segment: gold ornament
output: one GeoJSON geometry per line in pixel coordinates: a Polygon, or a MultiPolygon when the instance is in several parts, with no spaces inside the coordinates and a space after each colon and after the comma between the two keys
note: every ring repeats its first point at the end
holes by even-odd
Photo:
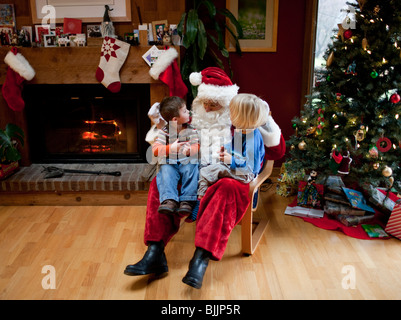
{"type": "Polygon", "coordinates": [[[339,32],[338,30],[337,39],[339,35],[344,43],[344,34],[345,30],[342,25],[343,24],[338,24],[339,32]]]}
{"type": "Polygon", "coordinates": [[[366,38],[363,38],[362,42],[362,46],[363,50],[365,50],[366,51],[368,46],[368,42],[366,38]]]}
{"type": "Polygon", "coordinates": [[[361,11],[362,11],[364,6],[366,2],[366,0],[358,0],[359,6],[361,11]]]}
{"type": "Polygon", "coordinates": [[[392,174],[392,169],[389,167],[387,166],[383,169],[382,174],[382,175],[386,177],[390,177],[392,174]]]}
{"type": "Polygon", "coordinates": [[[390,182],[389,188],[393,188],[392,187],[394,183],[394,177],[389,177],[389,184],[390,182]]]}
{"type": "Polygon", "coordinates": [[[306,143],[303,141],[298,144],[298,148],[301,150],[305,150],[306,146],[306,143]]]}
{"type": "Polygon", "coordinates": [[[374,163],[373,166],[373,167],[376,171],[379,167],[381,165],[378,163],[374,163]]]}
{"type": "Polygon", "coordinates": [[[328,57],[327,61],[326,62],[326,66],[328,67],[332,64],[334,57],[334,52],[332,51],[328,57]]]}

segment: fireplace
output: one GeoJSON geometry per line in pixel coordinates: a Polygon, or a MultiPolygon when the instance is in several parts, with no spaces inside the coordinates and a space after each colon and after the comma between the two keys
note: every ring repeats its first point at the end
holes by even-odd
{"type": "Polygon", "coordinates": [[[145,136],[151,124],[147,114],[150,104],[149,84],[123,84],[120,93],[112,93],[100,84],[31,84],[24,87],[24,98],[26,102],[26,114],[30,151],[30,156],[32,163],[73,163],[90,162],[113,163],[145,163],[148,145],[145,141],[145,136]]]}

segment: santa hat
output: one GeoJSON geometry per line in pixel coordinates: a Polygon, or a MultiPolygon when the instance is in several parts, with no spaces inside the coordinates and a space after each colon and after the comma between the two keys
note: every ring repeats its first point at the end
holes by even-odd
{"type": "Polygon", "coordinates": [[[178,53],[174,48],[169,48],[159,56],[155,63],[152,66],[149,72],[152,78],[156,80],[160,80],[164,83],[168,85],[170,92],[170,96],[178,96],[184,98],[188,91],[186,86],[182,79],[180,71],[177,63],[178,53]]]}
{"type": "Polygon", "coordinates": [[[239,87],[231,82],[230,78],[227,75],[222,69],[215,67],[209,67],[200,72],[196,72],[192,73],[189,78],[190,82],[193,86],[199,86],[197,95],[196,99],[203,100],[211,100],[217,102],[227,109],[229,105],[232,98],[238,93],[239,87]]]}
{"type": "Polygon", "coordinates": [[[8,65],[6,78],[4,83],[2,89],[3,96],[10,108],[16,111],[20,111],[24,109],[25,103],[22,97],[23,83],[24,85],[25,80],[29,81],[33,79],[35,75],[35,71],[34,70],[26,59],[21,54],[17,52],[17,48],[13,47],[7,54],[5,57],[4,62],[8,65]]]}

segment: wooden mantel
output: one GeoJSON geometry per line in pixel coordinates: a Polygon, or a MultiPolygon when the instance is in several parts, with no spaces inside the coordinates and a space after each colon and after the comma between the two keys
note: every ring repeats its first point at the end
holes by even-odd
{"type": "MultiPolygon", "coordinates": [[[[35,78],[29,82],[32,84],[90,84],[99,83],[95,76],[96,71],[100,61],[101,47],[54,47],[49,48],[39,47],[37,48],[19,48],[18,50],[28,61],[34,69],[36,73],[35,78]]],[[[151,104],[158,101],[163,97],[168,94],[168,87],[161,82],[157,80],[152,79],[149,74],[149,67],[145,62],[142,57],[150,47],[148,46],[131,46],[126,60],[120,71],[120,79],[122,83],[139,84],[151,84],[151,104]]],[[[4,83],[7,65],[3,63],[2,69],[0,75],[0,84],[4,83]]],[[[7,47],[0,47],[0,61],[3,61],[5,56],[10,49],[7,47]]]]}

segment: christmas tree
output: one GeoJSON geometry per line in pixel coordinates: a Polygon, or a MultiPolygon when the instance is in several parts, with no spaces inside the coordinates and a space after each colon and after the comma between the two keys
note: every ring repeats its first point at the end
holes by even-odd
{"type": "Polygon", "coordinates": [[[315,170],[324,175],[340,174],[361,184],[367,182],[374,186],[392,187],[401,191],[401,118],[401,105],[399,91],[401,87],[401,0],[361,0],[356,3],[347,3],[350,13],[354,13],[338,24],[338,33],[333,36],[333,41],[328,47],[325,54],[326,66],[316,74],[316,82],[313,92],[298,117],[293,119],[294,133],[286,143],[290,151],[286,164],[287,170],[294,173],[303,170],[315,170]]]}

